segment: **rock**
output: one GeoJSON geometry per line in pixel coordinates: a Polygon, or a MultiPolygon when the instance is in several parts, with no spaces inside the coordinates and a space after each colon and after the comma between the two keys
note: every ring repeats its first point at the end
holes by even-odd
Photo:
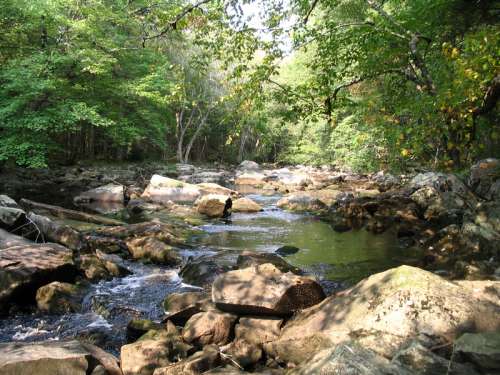
{"type": "Polygon", "coordinates": [[[237,268],[242,269],[250,267],[257,266],[268,263],[273,265],[280,271],[284,273],[289,272],[299,275],[303,273],[300,269],[296,267],[291,265],[278,255],[271,253],[263,253],[248,251],[244,251],[237,257],[237,268]]]}
{"type": "Polygon", "coordinates": [[[199,258],[201,259],[192,260],[182,267],[179,273],[185,283],[201,287],[210,286],[217,276],[229,270],[231,268],[224,265],[218,264],[215,260],[207,258],[199,258]]]}
{"type": "Polygon", "coordinates": [[[75,340],[71,341],[51,341],[35,343],[23,343],[19,342],[5,343],[0,343],[0,374],[5,375],[27,374],[48,375],[85,375],[91,373],[93,369],[99,365],[103,366],[109,375],[120,375],[121,373],[116,363],[111,355],[90,344],[83,344],[75,340]]]}
{"type": "Polygon", "coordinates": [[[107,254],[97,249],[96,252],[96,257],[99,259],[111,276],[116,277],[121,277],[126,276],[132,273],[124,264],[122,259],[117,255],[107,254]]]}
{"type": "Polygon", "coordinates": [[[97,281],[103,279],[109,279],[111,278],[108,270],[105,266],[103,262],[96,256],[91,254],[85,254],[80,257],[80,268],[83,272],[86,278],[91,281],[97,281]]]}
{"type": "Polygon", "coordinates": [[[215,310],[213,311],[201,312],[194,315],[189,319],[184,327],[182,337],[187,342],[198,346],[202,346],[212,344],[222,345],[227,344],[230,340],[237,317],[235,315],[224,313],[215,310]]]}
{"type": "Polygon", "coordinates": [[[469,184],[474,192],[481,197],[485,199],[493,199],[495,194],[495,189],[492,185],[496,183],[500,180],[500,159],[488,158],[490,159],[485,159],[478,162],[471,167],[469,180],[469,184]]]}
{"type": "Polygon", "coordinates": [[[292,255],[300,251],[299,247],[291,246],[286,245],[281,247],[276,250],[275,249],[275,253],[281,256],[285,256],[292,255]]]}
{"type": "MultiPolygon", "coordinates": [[[[311,337],[319,334],[330,341],[330,345],[336,345],[350,339],[355,332],[373,330],[382,335],[391,335],[395,350],[400,349],[411,338],[421,333],[431,336],[452,339],[468,329],[476,329],[482,331],[496,331],[500,326],[498,316],[500,305],[498,298],[494,304],[491,299],[471,293],[470,289],[453,283],[429,272],[411,266],[401,266],[369,277],[363,280],[340,296],[329,297],[320,304],[300,312],[284,326],[279,340],[273,343],[274,346],[282,346],[294,341],[299,347],[301,340],[303,352],[307,351],[311,337]]],[[[281,358],[286,361],[293,361],[293,358],[281,358]]]]}
{"type": "Polygon", "coordinates": [[[163,306],[167,314],[165,320],[169,320],[178,325],[183,325],[194,315],[203,311],[208,311],[216,308],[211,301],[210,295],[205,292],[186,292],[184,293],[173,293],[167,296],[163,303],[163,306]]]}
{"type": "Polygon", "coordinates": [[[423,187],[432,187],[440,192],[445,192],[449,191],[463,195],[467,195],[471,192],[467,187],[456,175],[452,174],[448,174],[433,172],[428,172],[426,173],[421,173],[417,175],[410,181],[409,185],[416,190],[423,187]]]}
{"type": "Polygon", "coordinates": [[[205,373],[209,370],[216,367],[220,364],[220,353],[217,347],[213,345],[208,345],[203,350],[198,352],[186,359],[162,368],[158,368],[155,370],[153,375],[193,375],[205,373]]]}
{"type": "Polygon", "coordinates": [[[326,335],[321,333],[317,333],[312,335],[308,335],[301,338],[287,339],[279,339],[274,341],[263,343],[263,348],[266,354],[269,358],[273,358],[282,363],[300,364],[307,360],[316,353],[326,349],[334,347],[331,339],[326,335]]]}
{"type": "Polygon", "coordinates": [[[464,334],[454,342],[454,348],[456,352],[460,353],[480,367],[482,369],[486,371],[493,370],[500,370],[500,333],[498,332],[484,333],[466,333],[464,334]]]}
{"type": "Polygon", "coordinates": [[[264,185],[266,181],[266,177],[264,174],[256,172],[244,172],[236,177],[235,180],[235,185],[243,185],[256,187],[262,188],[264,185]]]}
{"type": "Polygon", "coordinates": [[[177,174],[180,176],[188,175],[192,175],[195,171],[195,166],[189,164],[185,164],[179,163],[175,165],[177,174]]]}
{"type": "Polygon", "coordinates": [[[237,169],[241,170],[254,171],[260,170],[260,168],[259,164],[253,161],[245,160],[246,161],[242,161],[238,166],[237,169]]]}
{"type": "Polygon", "coordinates": [[[102,186],[87,191],[82,193],[74,198],[74,201],[78,203],[88,203],[96,201],[101,202],[112,202],[123,203],[125,198],[125,191],[123,185],[111,184],[106,185],[102,186]]]}
{"type": "Polygon", "coordinates": [[[94,345],[85,342],[81,342],[82,347],[89,352],[92,357],[100,364],[95,367],[101,367],[105,370],[104,374],[109,375],[123,375],[119,365],[118,359],[113,355],[94,345]]]}
{"type": "Polygon", "coordinates": [[[232,204],[232,210],[235,212],[257,212],[262,211],[262,207],[258,204],[252,200],[248,198],[240,198],[235,200],[234,200],[232,204]]]}
{"type": "Polygon", "coordinates": [[[228,177],[227,173],[223,172],[203,171],[204,172],[199,172],[192,175],[188,177],[187,182],[194,184],[207,183],[220,184],[224,184],[228,177]]]}
{"type": "Polygon", "coordinates": [[[200,189],[198,186],[190,184],[177,180],[157,175],[153,175],[148,186],[147,187],[141,197],[156,203],[167,203],[168,201],[179,202],[194,202],[200,197],[201,193],[200,189]]]}
{"type": "Polygon", "coordinates": [[[152,321],[148,319],[133,319],[127,324],[126,333],[126,338],[128,343],[134,342],[146,333],[151,330],[160,330],[163,328],[161,324],[152,321]]]}
{"type": "Polygon", "coordinates": [[[231,211],[232,201],[230,197],[223,195],[208,194],[202,197],[195,202],[195,206],[196,204],[198,213],[205,215],[211,218],[226,217],[230,215],[231,211]]]}
{"type": "Polygon", "coordinates": [[[258,346],[249,343],[242,340],[236,340],[224,348],[224,353],[230,356],[230,358],[239,364],[242,368],[246,368],[257,363],[261,359],[263,354],[262,349],[258,346]]]}
{"type": "Polygon", "coordinates": [[[363,348],[354,344],[346,343],[334,347],[323,350],[317,353],[304,364],[291,370],[286,374],[293,375],[320,375],[324,374],[375,375],[390,375],[394,374],[403,375],[409,375],[414,373],[400,365],[391,363],[385,358],[376,354],[372,351],[363,348]]]}
{"type": "Polygon", "coordinates": [[[26,214],[24,210],[17,208],[0,206],[0,228],[13,229],[22,225],[26,220],[26,214]]]}
{"type": "Polygon", "coordinates": [[[36,296],[37,306],[40,311],[52,314],[61,314],[73,312],[78,312],[81,308],[81,302],[83,297],[81,289],[77,285],[56,281],[41,287],[37,291],[36,296]]]}
{"type": "Polygon", "coordinates": [[[292,173],[288,171],[284,170],[278,170],[272,177],[281,184],[288,187],[304,187],[312,184],[312,180],[308,175],[301,173],[292,173]]]}
{"type": "MultiPolygon", "coordinates": [[[[431,186],[424,186],[413,193],[410,197],[424,212],[424,218],[427,220],[436,222],[440,221],[446,224],[457,223],[461,221],[462,213],[461,211],[467,208],[466,203],[463,197],[451,191],[441,192],[431,186]]],[[[474,200],[471,198],[469,203],[473,204],[474,200]]]]}
{"type": "Polygon", "coordinates": [[[235,197],[239,196],[238,192],[228,188],[222,186],[215,183],[200,183],[196,186],[200,187],[202,194],[206,195],[211,194],[221,195],[235,197]]]}
{"type": "Polygon", "coordinates": [[[13,199],[6,195],[0,195],[0,207],[5,207],[21,209],[21,208],[14,199],[13,199]]]}
{"type": "Polygon", "coordinates": [[[245,341],[252,344],[258,345],[277,340],[280,334],[283,319],[274,317],[266,317],[250,316],[248,317],[240,317],[239,322],[235,328],[235,335],[236,339],[245,341]]]}
{"type": "Polygon", "coordinates": [[[401,183],[401,179],[389,173],[385,173],[384,171],[379,171],[372,176],[372,180],[379,186],[384,190],[387,190],[400,184],[401,183]]]}
{"type": "Polygon", "coordinates": [[[293,193],[282,198],[277,202],[277,206],[281,208],[293,211],[301,211],[318,212],[327,210],[328,206],[321,200],[317,198],[312,196],[309,192],[296,192],[298,193],[293,193]]]}
{"type": "Polygon", "coordinates": [[[466,375],[473,375],[478,373],[470,366],[466,366],[457,362],[448,360],[435,354],[418,342],[414,341],[406,348],[397,353],[397,354],[392,361],[393,363],[400,364],[412,370],[416,373],[426,375],[439,375],[443,374],[466,375]]]}
{"type": "Polygon", "coordinates": [[[121,367],[124,375],[152,375],[156,368],[163,367],[179,359],[186,358],[192,347],[184,343],[178,335],[171,333],[159,337],[155,339],[144,339],[122,346],[120,351],[121,367]]]}
{"type": "Polygon", "coordinates": [[[36,289],[53,281],[63,281],[72,282],[76,276],[77,271],[72,258],[72,251],[60,245],[49,243],[37,244],[28,242],[20,237],[15,245],[0,250],[0,306],[5,307],[8,302],[20,302],[29,303],[35,301],[36,289]]]}
{"type": "Polygon", "coordinates": [[[126,244],[133,258],[138,259],[148,260],[154,263],[169,265],[178,265],[181,261],[180,257],[172,246],[168,245],[154,237],[140,237],[127,240],[126,244]]]}
{"type": "Polygon", "coordinates": [[[278,316],[289,315],[297,311],[319,303],[325,298],[324,292],[319,284],[313,279],[282,272],[271,263],[258,266],[228,272],[217,277],[212,286],[212,300],[218,308],[224,311],[243,314],[274,315],[278,316]]]}

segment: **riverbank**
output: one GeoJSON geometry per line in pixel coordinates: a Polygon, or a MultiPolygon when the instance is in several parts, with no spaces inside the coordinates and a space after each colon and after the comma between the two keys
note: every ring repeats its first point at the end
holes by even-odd
{"type": "MultiPolygon", "coordinates": [[[[450,342],[464,334],[499,330],[497,283],[498,229],[497,163],[487,160],[474,167],[466,183],[452,175],[432,173],[409,176],[394,176],[386,174],[360,175],[323,168],[302,167],[267,169],[248,161],[236,168],[199,168],[189,165],[146,171],[137,166],[127,168],[60,171],[44,178],[30,176],[25,179],[45,186],[36,199],[65,207],[51,207],[24,200],[21,205],[3,198],[3,227],[11,231],[2,234],[2,300],[9,316],[2,322],[3,339],[41,341],[53,338],[65,339],[75,336],[121,354],[121,366],[125,373],[152,373],[156,366],[159,373],[186,373],[190,368],[200,372],[226,365],[250,371],[284,371],[296,366],[296,373],[312,373],[302,363],[306,356],[323,355],[315,360],[321,372],[325,363],[352,367],[352,355],[359,355],[381,369],[400,368],[410,372],[420,370],[400,353],[405,350],[442,364],[451,357],[450,342]],[[377,316],[395,313],[387,325],[404,324],[394,330],[359,320],[375,312],[377,316]],[[435,338],[427,342],[421,336],[432,319],[456,320],[453,327],[432,327],[435,338]],[[259,343],[241,333],[261,326],[277,334],[259,343]],[[263,306],[259,295],[278,279],[274,300],[263,306]],[[366,343],[371,340],[397,342],[390,352],[381,352],[366,343]],[[302,344],[290,333],[298,323],[311,337],[302,344]],[[21,234],[33,240],[43,238],[59,245],[31,243],[15,234],[21,234]],[[402,263],[426,268],[445,278],[414,268],[395,268],[402,263]],[[384,299],[412,302],[407,306],[383,305],[384,299]],[[420,282],[435,286],[431,290],[419,291],[420,282]],[[297,292],[297,285],[310,285],[308,291],[297,292]],[[46,253],[44,265],[33,260],[46,253]],[[151,356],[136,357],[147,348],[151,356]],[[425,313],[427,304],[439,306],[425,313]],[[263,279],[260,285],[253,285],[257,276],[263,279]],[[313,292],[314,299],[299,300],[313,292]],[[256,291],[252,302],[244,299],[256,291]],[[200,363],[210,363],[207,368],[196,367],[200,363]],[[453,283],[445,279],[468,279],[453,283]],[[392,337],[402,331],[399,342],[392,337]],[[416,286],[406,289],[406,281],[416,286]],[[359,301],[371,301],[367,307],[359,301]]],[[[11,180],[1,188],[17,199],[34,197],[22,195],[24,179],[11,180]]],[[[485,370],[464,353],[457,362],[468,362],[474,372],[485,370]]]]}

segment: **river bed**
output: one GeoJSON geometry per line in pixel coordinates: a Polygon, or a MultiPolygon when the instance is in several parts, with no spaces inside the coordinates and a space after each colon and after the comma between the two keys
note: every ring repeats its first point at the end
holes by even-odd
{"type": "MultiPolygon", "coordinates": [[[[376,235],[363,230],[340,233],[334,231],[328,223],[308,214],[283,211],[275,205],[281,196],[267,196],[251,194],[247,196],[263,206],[263,211],[256,213],[234,213],[229,220],[213,220],[198,228],[202,231],[191,239],[192,249],[180,252],[184,258],[210,255],[223,257],[225,262],[235,262],[238,254],[245,250],[272,252],[284,245],[297,246],[300,250],[296,253],[286,257],[287,261],[317,277],[329,293],[346,287],[371,274],[405,263],[411,263],[417,254],[399,243],[394,233],[388,232],[376,235]]],[[[59,316],[24,313],[0,320],[0,341],[40,341],[50,339],[55,340],[74,337],[85,338],[110,351],[116,353],[125,341],[126,325],[131,318],[146,318],[159,321],[164,313],[161,303],[169,293],[195,290],[199,288],[185,284],[178,274],[178,269],[143,264],[136,262],[126,262],[127,267],[133,272],[130,276],[97,283],[90,286],[84,300],[81,313],[59,316]]]]}

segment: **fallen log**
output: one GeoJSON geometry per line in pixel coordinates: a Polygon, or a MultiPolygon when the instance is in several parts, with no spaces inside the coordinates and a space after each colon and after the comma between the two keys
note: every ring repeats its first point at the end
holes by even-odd
{"type": "Polygon", "coordinates": [[[52,215],[64,219],[68,219],[92,223],[103,225],[115,226],[116,225],[123,225],[124,223],[120,221],[99,215],[90,214],[82,212],[51,205],[36,202],[23,198],[20,202],[21,205],[27,209],[32,210],[39,211],[48,212],[52,215]]]}
{"type": "Polygon", "coordinates": [[[58,243],[67,247],[73,250],[79,250],[83,247],[83,243],[81,235],[79,232],[67,225],[57,223],[47,217],[31,212],[28,216],[28,218],[42,235],[44,241],[58,243]]]}

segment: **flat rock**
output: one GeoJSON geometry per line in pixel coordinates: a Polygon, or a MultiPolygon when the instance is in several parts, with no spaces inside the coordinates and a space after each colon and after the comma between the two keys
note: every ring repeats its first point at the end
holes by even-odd
{"type": "Polygon", "coordinates": [[[290,273],[282,273],[278,268],[271,264],[264,264],[257,266],[228,272],[217,277],[212,286],[212,299],[218,308],[224,311],[245,314],[272,315],[289,315],[297,311],[320,303],[325,297],[323,290],[317,282],[310,278],[294,275],[290,273]]]}
{"type": "Polygon", "coordinates": [[[165,319],[179,325],[184,325],[193,315],[203,311],[208,311],[215,308],[208,293],[204,292],[187,292],[183,293],[172,293],[165,298],[163,305],[167,315],[165,319]]]}
{"type": "Polygon", "coordinates": [[[55,314],[61,314],[73,312],[78,312],[81,308],[81,302],[83,297],[81,288],[73,284],[55,281],[51,283],[41,287],[37,291],[36,296],[37,306],[40,311],[55,314]]]}
{"type": "Polygon", "coordinates": [[[72,281],[76,275],[77,271],[72,258],[72,251],[58,244],[48,243],[38,244],[25,241],[21,239],[17,241],[18,245],[11,246],[0,250],[0,305],[13,300],[27,302],[34,301],[36,290],[40,287],[54,281],[72,281]]]}
{"type": "Polygon", "coordinates": [[[148,260],[154,263],[169,265],[176,265],[180,263],[181,259],[174,248],[172,246],[165,243],[154,237],[141,237],[128,240],[126,243],[128,249],[134,259],[148,260]]]}
{"type": "Polygon", "coordinates": [[[95,366],[100,363],[107,371],[108,375],[121,375],[114,357],[109,354],[90,344],[83,344],[75,340],[71,341],[51,341],[36,343],[23,343],[19,342],[5,343],[0,343],[0,374],[5,375],[30,374],[45,375],[85,375],[91,373],[95,366]]]}

